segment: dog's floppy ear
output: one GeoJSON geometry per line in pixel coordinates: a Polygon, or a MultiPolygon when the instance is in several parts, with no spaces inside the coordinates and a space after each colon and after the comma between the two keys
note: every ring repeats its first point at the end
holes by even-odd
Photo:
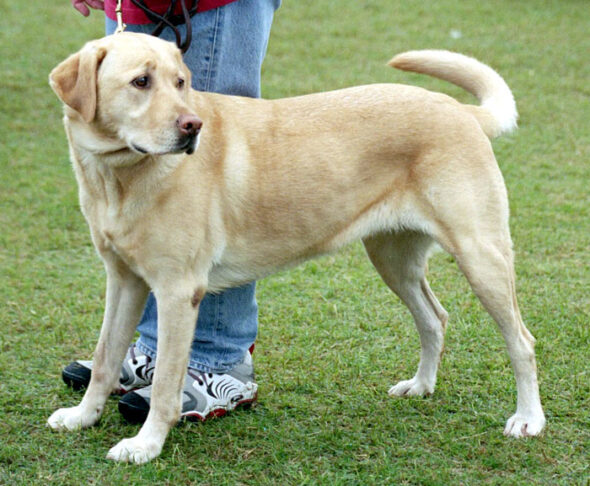
{"type": "Polygon", "coordinates": [[[106,49],[88,44],[80,51],[69,57],[52,70],[49,77],[50,85],[59,98],[68,106],[79,113],[88,124],[94,119],[96,110],[97,88],[97,70],[106,54],[106,49]]]}

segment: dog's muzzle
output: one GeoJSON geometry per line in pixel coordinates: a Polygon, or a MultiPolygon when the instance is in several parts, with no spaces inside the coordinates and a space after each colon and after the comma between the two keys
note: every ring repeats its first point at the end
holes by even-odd
{"type": "Polygon", "coordinates": [[[194,153],[197,138],[203,123],[196,115],[190,114],[184,114],[179,116],[176,122],[177,129],[179,130],[181,137],[181,142],[178,150],[190,154],[194,153]]]}

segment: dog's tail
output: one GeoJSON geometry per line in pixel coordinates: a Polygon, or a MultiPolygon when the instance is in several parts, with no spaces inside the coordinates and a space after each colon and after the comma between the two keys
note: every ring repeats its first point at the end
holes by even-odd
{"type": "Polygon", "coordinates": [[[487,136],[493,138],[516,129],[518,115],[514,99],[511,90],[501,76],[491,68],[473,58],[460,54],[442,50],[421,50],[407,52],[397,55],[389,62],[390,66],[403,70],[426,74],[445,80],[461,87],[476,96],[480,102],[480,106],[470,105],[463,106],[476,117],[487,136]]]}

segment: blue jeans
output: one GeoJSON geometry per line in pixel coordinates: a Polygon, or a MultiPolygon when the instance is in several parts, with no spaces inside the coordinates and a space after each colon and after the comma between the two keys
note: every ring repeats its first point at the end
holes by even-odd
{"type": "MultiPolygon", "coordinates": [[[[225,6],[194,15],[192,19],[192,42],[183,59],[192,73],[192,87],[197,90],[252,97],[260,97],[260,70],[265,54],[274,12],[280,6],[280,0],[238,0],[225,6]]],[[[218,294],[207,294],[200,305],[196,331],[191,350],[189,366],[203,372],[227,372],[242,361],[247,350],[254,343],[257,333],[258,309],[255,297],[255,282],[244,286],[227,290],[218,294]]],[[[136,344],[140,351],[150,356],[155,357],[157,345],[157,310],[154,295],[150,294],[138,328],[140,336],[136,344]]],[[[126,31],[149,33],[154,29],[151,25],[128,25],[126,31]]],[[[106,18],[106,34],[112,34],[117,26],[116,21],[106,18]]],[[[171,29],[166,28],[159,37],[174,42],[175,37],[171,29]]],[[[186,33],[185,25],[179,27],[183,40],[186,33]]]]}

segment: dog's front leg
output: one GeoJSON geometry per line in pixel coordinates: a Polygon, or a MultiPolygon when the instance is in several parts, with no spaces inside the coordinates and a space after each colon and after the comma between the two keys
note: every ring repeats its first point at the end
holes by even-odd
{"type": "Polygon", "coordinates": [[[73,430],[93,426],[102,414],[105,402],[118,383],[121,365],[138,323],[147,298],[148,289],[145,283],[137,276],[114,254],[103,255],[107,276],[106,302],[104,318],[98,343],[94,354],[92,375],[88,388],[80,404],[74,407],[60,409],[53,413],[47,422],[50,427],[57,430],[73,430]]]}
{"type": "Polygon", "coordinates": [[[181,413],[182,393],[188,362],[190,346],[193,340],[199,305],[205,294],[205,285],[183,285],[175,282],[162,291],[154,289],[158,312],[158,346],[149,413],[145,423],[135,437],[123,440],[109,451],[107,458],[140,464],[149,461],[160,454],[167,435],[171,427],[177,423],[181,413]]]}

